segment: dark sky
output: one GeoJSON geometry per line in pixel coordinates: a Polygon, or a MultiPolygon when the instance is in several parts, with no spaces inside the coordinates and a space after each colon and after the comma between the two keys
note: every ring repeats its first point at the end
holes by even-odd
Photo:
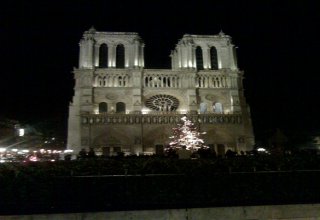
{"type": "Polygon", "coordinates": [[[66,0],[61,2],[57,1],[26,1],[9,1],[1,6],[0,21],[1,44],[0,116],[23,121],[56,120],[61,122],[65,128],[68,104],[71,100],[73,84],[71,71],[78,63],[78,44],[83,32],[93,25],[99,31],[111,31],[138,32],[145,42],[145,60],[147,68],[168,68],[170,63],[169,54],[183,34],[217,34],[221,29],[233,38],[233,42],[238,46],[239,67],[245,72],[245,93],[251,109],[255,131],[258,138],[263,136],[265,132],[277,128],[282,129],[285,133],[293,135],[300,132],[311,131],[320,131],[320,122],[318,114],[318,102],[320,97],[319,82],[319,51],[320,47],[318,30],[320,26],[319,8],[316,1],[213,1],[194,1],[178,3],[174,1],[121,1],[78,1],[66,0]]]}

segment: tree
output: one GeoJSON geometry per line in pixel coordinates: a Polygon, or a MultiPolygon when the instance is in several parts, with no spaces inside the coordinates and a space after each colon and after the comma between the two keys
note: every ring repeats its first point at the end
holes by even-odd
{"type": "Polygon", "coordinates": [[[201,134],[205,134],[205,132],[199,132],[197,127],[186,117],[188,116],[183,116],[181,119],[181,123],[177,124],[177,128],[173,128],[173,134],[174,135],[169,138],[173,140],[169,143],[169,148],[176,149],[181,149],[184,145],[188,151],[189,150],[194,151],[199,149],[200,148],[206,148],[208,147],[204,145],[204,141],[200,137],[201,134]]]}

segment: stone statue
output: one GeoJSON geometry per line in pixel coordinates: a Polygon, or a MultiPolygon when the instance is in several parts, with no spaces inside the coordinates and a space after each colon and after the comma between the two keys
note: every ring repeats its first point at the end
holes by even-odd
{"type": "Polygon", "coordinates": [[[207,103],[203,102],[201,102],[200,105],[200,113],[202,113],[202,114],[207,112],[207,103]]]}

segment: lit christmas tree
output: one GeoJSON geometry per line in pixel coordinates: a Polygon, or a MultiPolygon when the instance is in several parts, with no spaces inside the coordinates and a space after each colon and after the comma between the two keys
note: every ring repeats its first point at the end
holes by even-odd
{"type": "Polygon", "coordinates": [[[205,132],[199,132],[196,126],[185,116],[181,117],[181,121],[176,128],[173,128],[173,134],[174,135],[169,138],[173,140],[169,143],[171,149],[179,149],[185,146],[187,150],[195,151],[199,149],[200,148],[206,148],[208,147],[204,145],[204,141],[200,137],[201,134],[205,134],[205,132]]]}

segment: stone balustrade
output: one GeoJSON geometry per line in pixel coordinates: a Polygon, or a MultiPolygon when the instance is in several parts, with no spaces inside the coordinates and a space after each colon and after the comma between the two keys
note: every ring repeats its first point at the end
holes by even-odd
{"type": "Polygon", "coordinates": [[[164,88],[181,88],[182,82],[182,77],[180,72],[179,71],[175,71],[165,70],[167,71],[159,70],[146,70],[143,75],[143,86],[146,87],[150,87],[159,88],[157,87],[164,88]]]}
{"type": "MultiPolygon", "coordinates": [[[[220,71],[207,71],[195,72],[191,71],[187,72],[182,71],[162,70],[153,70],[145,69],[141,74],[142,83],[142,87],[151,88],[183,88],[187,87],[206,88],[236,88],[237,84],[236,81],[236,77],[230,75],[220,71]]],[[[134,87],[133,78],[133,74],[128,71],[122,71],[118,69],[112,69],[107,71],[97,71],[94,77],[93,82],[93,87],[134,87]]]]}
{"type": "MultiPolygon", "coordinates": [[[[81,114],[82,124],[175,124],[179,123],[184,114],[169,113],[147,114],[129,114],[110,113],[106,114],[81,114]]],[[[188,118],[194,123],[207,124],[242,124],[242,118],[240,114],[187,114],[188,118]]]]}

